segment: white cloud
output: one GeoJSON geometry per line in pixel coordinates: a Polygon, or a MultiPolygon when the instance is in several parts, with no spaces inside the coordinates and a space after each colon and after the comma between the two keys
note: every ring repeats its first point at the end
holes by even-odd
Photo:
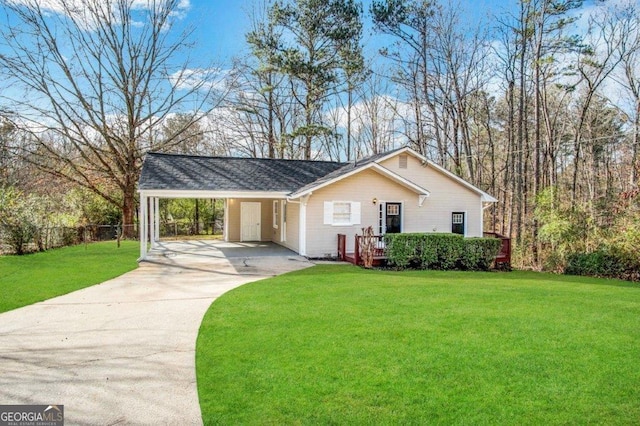
{"type": "MultiPolygon", "coordinates": [[[[114,23],[120,22],[121,18],[118,11],[117,5],[112,3],[106,4],[101,0],[8,0],[9,3],[15,6],[20,6],[32,8],[39,8],[48,13],[52,14],[65,15],[73,19],[87,31],[97,26],[96,13],[91,13],[90,9],[101,9],[111,4],[111,10],[109,15],[114,19],[114,23]]],[[[159,2],[152,0],[130,0],[131,11],[148,11],[155,7],[159,8],[164,6],[163,2],[159,2]]],[[[187,13],[191,7],[190,0],[181,0],[171,14],[174,18],[181,19],[185,18],[187,13]]],[[[138,19],[128,16],[134,26],[141,26],[145,24],[138,19]]]]}
{"type": "Polygon", "coordinates": [[[229,70],[224,70],[217,68],[195,68],[191,69],[185,69],[175,72],[169,76],[169,80],[174,87],[179,90],[206,90],[223,91],[227,89],[227,83],[226,79],[230,72],[229,70]]]}

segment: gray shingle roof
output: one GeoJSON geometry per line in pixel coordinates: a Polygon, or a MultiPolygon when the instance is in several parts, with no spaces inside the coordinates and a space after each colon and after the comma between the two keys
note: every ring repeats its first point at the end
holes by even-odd
{"type": "Polygon", "coordinates": [[[225,157],[210,157],[170,154],[148,153],[144,160],[139,183],[139,190],[200,190],[223,191],[273,191],[292,192],[313,182],[345,166],[346,163],[319,161],[269,159],[225,157]]]}

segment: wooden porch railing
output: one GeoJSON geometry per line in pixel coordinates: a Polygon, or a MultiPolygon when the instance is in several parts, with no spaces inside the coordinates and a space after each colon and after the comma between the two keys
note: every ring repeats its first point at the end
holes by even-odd
{"type": "MultiPolygon", "coordinates": [[[[358,235],[355,235],[354,242],[354,252],[347,252],[346,243],[346,235],[342,234],[338,234],[338,260],[345,261],[358,265],[362,265],[361,248],[361,242],[362,236],[358,235]]],[[[384,239],[382,235],[373,236],[374,242],[373,265],[378,266],[382,264],[386,259],[384,251],[384,239]]]]}
{"type": "Polygon", "coordinates": [[[338,234],[338,246],[337,250],[338,254],[338,260],[343,261],[347,260],[346,259],[346,235],[344,234],[338,234]]]}

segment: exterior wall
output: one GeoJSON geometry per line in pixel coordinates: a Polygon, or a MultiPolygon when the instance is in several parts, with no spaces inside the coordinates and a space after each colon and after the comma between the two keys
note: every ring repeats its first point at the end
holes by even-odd
{"type": "Polygon", "coordinates": [[[372,204],[375,197],[378,201],[403,202],[404,232],[415,232],[422,230],[420,217],[424,216],[427,212],[425,207],[418,207],[418,194],[390,180],[374,171],[366,170],[314,192],[309,199],[307,207],[307,257],[337,257],[337,237],[338,233],[347,235],[347,251],[354,251],[354,236],[362,233],[362,227],[373,226],[376,234],[378,233],[379,213],[379,204],[372,204]],[[361,203],[361,223],[357,225],[347,226],[324,225],[324,201],[348,201],[361,203]]]}
{"type": "Polygon", "coordinates": [[[466,237],[481,237],[483,216],[482,209],[482,203],[480,195],[465,187],[432,167],[422,164],[420,160],[408,154],[407,169],[400,169],[399,164],[399,156],[395,156],[381,163],[380,165],[404,177],[430,191],[430,197],[426,199],[423,207],[429,213],[421,217],[418,223],[406,228],[405,232],[451,232],[451,212],[465,212],[466,232],[466,237]]]}
{"type": "MultiPolygon", "coordinates": [[[[286,201],[281,199],[276,200],[270,200],[271,218],[271,224],[270,229],[272,242],[282,245],[289,239],[287,235],[289,234],[288,229],[291,225],[289,223],[285,223],[285,218],[288,214],[288,210],[286,216],[283,211],[291,209],[291,203],[286,203],[286,201]],[[274,202],[277,202],[278,210],[277,225],[272,222],[274,221],[273,214],[274,202]]],[[[296,239],[299,231],[296,228],[296,239]]],[[[290,220],[287,216],[286,221],[290,220]]]]}
{"type": "Polygon", "coordinates": [[[286,208],[286,237],[285,241],[281,241],[278,243],[298,253],[299,251],[299,215],[300,207],[299,203],[288,202],[286,208]]]}
{"type": "Polygon", "coordinates": [[[261,241],[273,241],[273,235],[272,200],[268,199],[228,199],[227,202],[228,215],[227,213],[228,223],[228,241],[236,242],[241,240],[241,202],[261,202],[261,241]]]}
{"type": "MultiPolygon", "coordinates": [[[[465,212],[466,237],[482,236],[482,205],[481,196],[432,167],[422,165],[420,160],[407,153],[407,169],[400,169],[398,154],[380,165],[431,191],[431,195],[419,207],[419,197],[415,192],[372,170],[366,170],[313,192],[307,204],[306,227],[306,256],[311,257],[337,257],[337,234],[347,235],[347,251],[354,251],[354,235],[362,233],[362,227],[373,226],[375,234],[379,234],[379,205],[385,202],[402,202],[402,232],[451,232],[451,216],[453,212],[465,212]],[[361,203],[361,224],[347,226],[324,225],[324,201],[348,201],[361,203]]],[[[288,201],[286,209],[286,236],[282,241],[282,219],[277,230],[273,225],[273,199],[227,199],[228,241],[240,241],[241,202],[261,202],[261,241],[273,241],[299,253],[300,203],[288,201]]],[[[280,203],[280,216],[284,212],[280,203]]]]}

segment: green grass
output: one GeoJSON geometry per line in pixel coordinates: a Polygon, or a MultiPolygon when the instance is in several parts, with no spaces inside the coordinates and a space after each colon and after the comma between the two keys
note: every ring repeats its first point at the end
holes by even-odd
{"type": "Polygon", "coordinates": [[[61,248],[22,256],[0,256],[0,312],[4,312],[58,296],[102,282],[120,275],[137,267],[136,261],[139,254],[139,244],[134,241],[123,241],[119,249],[115,242],[105,242],[61,248]]]}
{"type": "Polygon", "coordinates": [[[504,273],[367,271],[349,266],[322,266],[239,287],[219,298],[209,309],[200,328],[196,357],[199,398],[205,424],[599,424],[637,424],[640,418],[640,286],[619,281],[523,272],[504,273]]]}

